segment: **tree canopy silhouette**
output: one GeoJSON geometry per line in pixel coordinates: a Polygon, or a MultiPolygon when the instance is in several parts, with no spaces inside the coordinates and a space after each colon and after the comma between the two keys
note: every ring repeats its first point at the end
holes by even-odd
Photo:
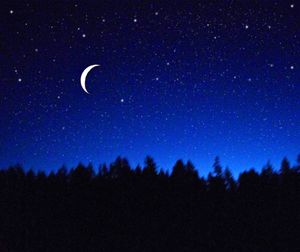
{"type": "Polygon", "coordinates": [[[153,158],[147,155],[143,169],[139,164],[134,170],[127,159],[119,156],[110,164],[101,164],[97,172],[91,164],[85,165],[80,163],[74,168],[69,169],[65,166],[46,174],[42,171],[36,172],[32,170],[25,171],[19,164],[0,170],[0,250],[6,251],[172,251],[296,251],[299,246],[298,242],[300,211],[300,154],[294,166],[284,157],[280,168],[277,172],[269,162],[259,171],[252,169],[242,172],[236,180],[227,166],[224,170],[218,157],[214,160],[213,169],[206,178],[201,176],[201,170],[196,168],[191,161],[184,163],[180,158],[175,164],[170,174],[163,169],[159,169],[153,158]]]}

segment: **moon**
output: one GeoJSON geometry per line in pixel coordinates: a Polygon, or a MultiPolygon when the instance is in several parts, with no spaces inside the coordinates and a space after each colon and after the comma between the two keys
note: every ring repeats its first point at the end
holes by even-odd
{"type": "Polygon", "coordinates": [[[89,93],[86,88],[86,78],[88,74],[91,70],[92,69],[95,67],[99,66],[101,65],[95,64],[93,65],[91,65],[86,68],[85,69],[82,73],[81,76],[80,80],[82,88],[88,95],[89,93]]]}

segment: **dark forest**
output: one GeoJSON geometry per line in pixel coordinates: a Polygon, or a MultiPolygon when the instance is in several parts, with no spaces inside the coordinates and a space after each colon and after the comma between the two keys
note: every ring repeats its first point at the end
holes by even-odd
{"type": "Polygon", "coordinates": [[[131,168],[126,158],[118,157],[111,165],[101,164],[98,171],[90,165],[86,166],[79,164],[76,168],[70,169],[63,167],[54,172],[47,174],[43,172],[25,171],[19,164],[0,171],[0,235],[1,251],[296,251],[299,246],[299,234],[300,206],[299,202],[300,182],[300,154],[294,166],[284,157],[280,169],[275,171],[269,162],[259,173],[253,169],[242,172],[235,181],[229,169],[222,167],[219,158],[215,159],[212,172],[205,178],[200,175],[192,163],[178,160],[170,173],[158,169],[153,157],[146,157],[144,167],[131,168]]]}

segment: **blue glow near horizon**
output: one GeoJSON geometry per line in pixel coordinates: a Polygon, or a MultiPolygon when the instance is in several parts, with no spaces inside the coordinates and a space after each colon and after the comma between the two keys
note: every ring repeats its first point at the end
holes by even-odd
{"type": "Polygon", "coordinates": [[[170,170],[177,159],[190,160],[195,164],[202,176],[210,171],[215,156],[220,156],[223,166],[229,166],[235,175],[244,170],[254,166],[258,171],[269,159],[277,169],[284,155],[293,163],[300,150],[300,101],[299,28],[299,6],[290,7],[289,3],[280,0],[276,6],[272,3],[248,4],[242,6],[237,3],[202,4],[192,1],[188,3],[176,3],[171,6],[167,3],[123,6],[95,4],[79,4],[63,3],[54,7],[56,12],[38,5],[14,3],[4,5],[1,20],[4,25],[1,46],[4,52],[0,59],[3,71],[1,78],[0,103],[1,129],[0,168],[16,163],[44,170],[56,169],[65,163],[69,168],[80,162],[86,163],[91,162],[97,167],[99,163],[112,161],[119,155],[127,157],[132,165],[141,164],[147,154],[153,156],[159,166],[170,170]],[[93,70],[86,79],[90,95],[85,94],[80,86],[80,73],[90,64],[100,64],[99,68],[93,70]],[[43,15],[44,23],[38,22],[43,15]]]}

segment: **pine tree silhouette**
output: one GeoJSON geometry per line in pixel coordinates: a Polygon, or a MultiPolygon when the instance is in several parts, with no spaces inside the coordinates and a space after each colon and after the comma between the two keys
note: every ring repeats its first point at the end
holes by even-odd
{"type": "Polygon", "coordinates": [[[297,251],[299,247],[298,241],[299,227],[297,223],[300,211],[299,200],[300,183],[299,164],[299,156],[295,165],[291,165],[287,158],[284,158],[277,173],[269,161],[260,172],[254,169],[242,172],[236,181],[228,167],[223,168],[218,157],[214,160],[213,169],[206,179],[198,175],[198,170],[189,160],[186,164],[180,159],[176,162],[170,174],[162,168],[157,173],[157,166],[153,158],[146,156],[144,170],[138,165],[133,171],[126,157],[118,157],[109,166],[101,164],[96,174],[91,163],[85,166],[80,163],[74,168],[68,169],[64,166],[48,174],[23,169],[19,164],[0,171],[0,249],[10,251],[108,251],[253,251],[297,251]]]}

